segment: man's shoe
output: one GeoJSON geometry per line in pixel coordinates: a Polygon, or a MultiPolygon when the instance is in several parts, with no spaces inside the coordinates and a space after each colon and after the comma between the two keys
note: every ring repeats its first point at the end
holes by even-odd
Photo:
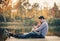
{"type": "Polygon", "coordinates": [[[10,37],[15,35],[13,33],[9,33],[8,36],[10,37]]]}

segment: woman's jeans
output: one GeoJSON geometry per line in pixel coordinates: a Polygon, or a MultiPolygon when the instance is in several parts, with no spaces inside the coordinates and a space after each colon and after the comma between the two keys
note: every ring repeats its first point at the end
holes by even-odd
{"type": "Polygon", "coordinates": [[[12,37],[19,38],[25,38],[23,39],[28,38],[43,38],[45,37],[41,34],[39,35],[34,32],[31,32],[25,35],[23,33],[22,35],[18,34],[16,34],[12,37]]]}

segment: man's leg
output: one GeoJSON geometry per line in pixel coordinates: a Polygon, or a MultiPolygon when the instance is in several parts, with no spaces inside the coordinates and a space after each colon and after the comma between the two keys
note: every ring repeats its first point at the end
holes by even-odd
{"type": "Polygon", "coordinates": [[[39,36],[39,38],[45,38],[45,35],[44,37],[41,33],[39,36]]]}
{"type": "Polygon", "coordinates": [[[23,34],[24,35],[19,35],[17,34],[13,35],[13,37],[18,38],[31,38],[29,37],[33,38],[37,38],[38,35],[36,33],[32,32],[29,33],[25,35],[23,34]]]}

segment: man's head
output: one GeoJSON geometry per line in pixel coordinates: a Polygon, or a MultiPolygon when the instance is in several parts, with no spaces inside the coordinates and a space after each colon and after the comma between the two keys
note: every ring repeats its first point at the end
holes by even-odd
{"type": "Polygon", "coordinates": [[[42,22],[43,22],[45,18],[43,17],[45,16],[40,16],[39,18],[41,23],[42,22]]]}

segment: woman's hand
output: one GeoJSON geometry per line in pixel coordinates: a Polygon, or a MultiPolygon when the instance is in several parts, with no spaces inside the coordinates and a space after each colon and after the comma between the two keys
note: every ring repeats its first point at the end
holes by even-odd
{"type": "Polygon", "coordinates": [[[33,26],[35,30],[37,27],[37,26],[33,26]]]}

